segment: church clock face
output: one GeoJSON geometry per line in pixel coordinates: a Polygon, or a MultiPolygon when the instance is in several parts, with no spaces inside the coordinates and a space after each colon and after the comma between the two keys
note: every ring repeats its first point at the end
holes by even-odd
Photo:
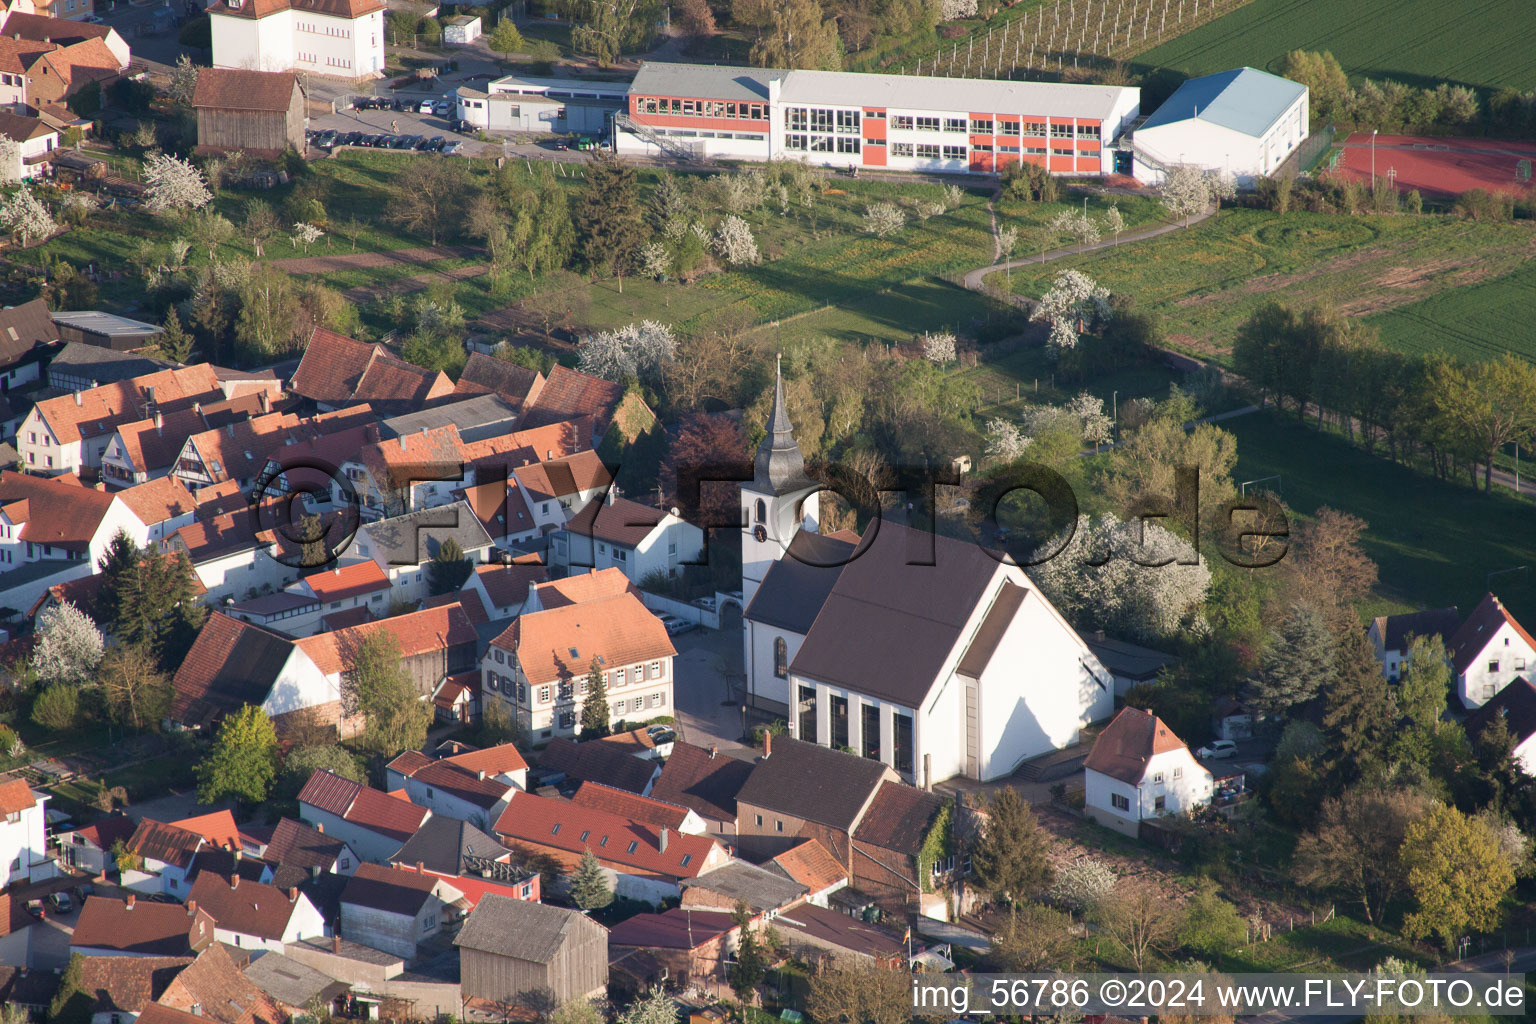
{"type": "Polygon", "coordinates": [[[753,528],[753,536],[759,543],[766,542],[767,538],[767,531],[765,525],[759,524],[753,528]]]}

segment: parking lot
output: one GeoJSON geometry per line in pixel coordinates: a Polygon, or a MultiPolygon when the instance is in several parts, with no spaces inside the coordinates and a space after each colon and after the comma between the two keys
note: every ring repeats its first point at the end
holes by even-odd
{"type": "Polygon", "coordinates": [[[311,119],[310,146],[326,150],[341,146],[356,146],[400,151],[439,152],[450,155],[485,146],[474,141],[475,130],[455,121],[452,99],[417,92],[356,98],[353,109],[311,119]]]}

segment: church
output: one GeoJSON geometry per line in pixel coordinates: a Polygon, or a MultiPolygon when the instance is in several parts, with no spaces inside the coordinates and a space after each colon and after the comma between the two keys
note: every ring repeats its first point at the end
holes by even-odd
{"type": "Polygon", "coordinates": [[[889,520],[872,522],[862,537],[849,531],[818,532],[818,484],[808,476],[787,412],[779,378],[765,438],[755,455],[754,480],[741,486],[744,650],[747,704],[785,719],[791,736],[884,762],[913,784],[924,786],[958,776],[986,781],[1009,776],[1022,761],[1074,743],[1085,725],[1113,714],[1113,677],[1021,568],[970,541],[929,534],[889,520]]]}

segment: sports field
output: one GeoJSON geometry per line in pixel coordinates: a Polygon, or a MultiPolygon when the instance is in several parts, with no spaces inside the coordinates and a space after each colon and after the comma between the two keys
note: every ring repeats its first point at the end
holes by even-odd
{"type": "Polygon", "coordinates": [[[1368,183],[1373,170],[1379,178],[1390,178],[1400,192],[1417,189],[1426,197],[1452,197],[1475,188],[1522,194],[1529,192],[1532,165],[1536,163],[1536,144],[1480,138],[1449,138],[1378,135],[1373,146],[1371,133],[1351,133],[1343,144],[1343,158],[1336,169],[1348,177],[1368,183]],[[1523,161],[1524,178],[1520,175],[1523,161]]]}
{"type": "Polygon", "coordinates": [[[1245,65],[1276,71],[1283,55],[1295,49],[1332,52],[1349,75],[1398,79],[1418,86],[1443,81],[1479,86],[1530,89],[1536,86],[1536,60],[1532,60],[1532,40],[1536,38],[1536,4],[1528,0],[1255,0],[1235,11],[1138,56],[1136,63],[1173,68],[1193,74],[1205,74],[1245,65]]]}

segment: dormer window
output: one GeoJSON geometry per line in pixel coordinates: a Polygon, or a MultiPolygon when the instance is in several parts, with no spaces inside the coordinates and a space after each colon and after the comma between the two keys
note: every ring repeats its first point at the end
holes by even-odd
{"type": "Polygon", "coordinates": [[[637,851],[638,845],[638,841],[631,841],[628,846],[626,852],[627,854],[632,855],[637,851]]]}
{"type": "Polygon", "coordinates": [[[558,835],[562,824],[558,823],[553,826],[552,835],[558,835]]]}

